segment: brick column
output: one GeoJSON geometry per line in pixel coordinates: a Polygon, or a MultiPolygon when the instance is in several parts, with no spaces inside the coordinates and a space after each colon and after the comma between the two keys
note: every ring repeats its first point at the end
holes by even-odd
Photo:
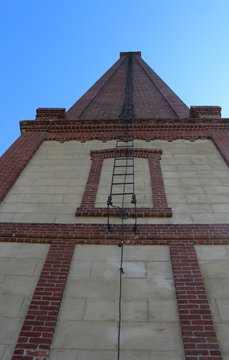
{"type": "Polygon", "coordinates": [[[8,192],[14,184],[20,174],[40,146],[43,141],[45,137],[45,133],[29,133],[29,132],[21,135],[15,142],[3,155],[0,160],[0,202],[4,199],[8,192]]]}
{"type": "Polygon", "coordinates": [[[177,296],[178,308],[181,323],[181,327],[186,358],[188,360],[222,360],[221,354],[215,332],[211,313],[204,285],[194,246],[192,245],[178,244],[170,245],[171,258],[172,262],[175,286],[177,296]]]}
{"type": "Polygon", "coordinates": [[[48,357],[55,329],[63,295],[75,246],[74,244],[63,243],[55,243],[51,244],[45,263],[36,288],[29,308],[20,334],[17,342],[12,360],[30,360],[39,359],[46,360],[48,357]]]}

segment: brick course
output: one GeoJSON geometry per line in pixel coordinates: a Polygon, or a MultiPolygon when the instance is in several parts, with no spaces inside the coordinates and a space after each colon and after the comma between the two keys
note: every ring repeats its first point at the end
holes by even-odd
{"type": "MultiPolygon", "coordinates": [[[[50,224],[14,223],[0,223],[0,241],[5,242],[51,243],[55,241],[85,244],[119,244],[120,240],[120,225],[112,225],[112,232],[108,232],[105,224],[50,224]]],[[[147,225],[138,225],[138,229],[137,233],[133,233],[132,225],[125,225],[125,239],[129,244],[168,245],[176,241],[192,244],[207,244],[212,245],[229,244],[229,224],[182,224],[178,225],[160,224],[149,224],[147,225]]]]}

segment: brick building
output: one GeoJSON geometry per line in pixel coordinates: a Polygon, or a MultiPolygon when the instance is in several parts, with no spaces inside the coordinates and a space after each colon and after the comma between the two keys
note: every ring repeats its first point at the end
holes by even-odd
{"type": "Polygon", "coordinates": [[[194,106],[189,109],[142,59],[140,52],[120,53],[120,59],[67,111],[62,108],[38,108],[35,120],[20,122],[21,135],[0,160],[1,177],[0,190],[0,359],[103,360],[181,360],[229,360],[229,304],[229,121],[221,118],[221,109],[217,106],[194,106]]]}

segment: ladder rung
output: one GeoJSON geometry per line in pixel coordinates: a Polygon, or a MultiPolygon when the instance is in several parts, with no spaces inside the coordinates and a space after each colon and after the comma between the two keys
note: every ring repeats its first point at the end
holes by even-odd
{"type": "Polygon", "coordinates": [[[116,149],[119,148],[124,148],[124,149],[128,148],[132,148],[133,150],[133,146],[131,145],[117,145],[116,149]]]}
{"type": "Polygon", "coordinates": [[[114,176],[130,176],[135,174],[132,173],[116,173],[118,174],[114,174],[114,176]]]}
{"type": "Polygon", "coordinates": [[[115,183],[115,182],[111,185],[125,185],[123,184],[128,185],[133,184],[133,182],[121,182],[115,183]]]}
{"type": "Polygon", "coordinates": [[[114,161],[127,160],[133,160],[131,161],[135,160],[131,157],[119,157],[114,159],[116,160],[114,161]]]}
{"type": "Polygon", "coordinates": [[[133,165],[115,165],[115,168],[123,168],[124,166],[124,168],[128,167],[132,167],[133,169],[133,165]]]}
{"type": "Polygon", "coordinates": [[[133,192],[126,192],[124,193],[111,193],[110,195],[114,196],[127,195],[133,195],[133,192]]]}

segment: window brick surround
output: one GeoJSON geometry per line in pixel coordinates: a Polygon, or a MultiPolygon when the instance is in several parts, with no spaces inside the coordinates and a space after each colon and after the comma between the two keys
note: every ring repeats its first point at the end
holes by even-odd
{"type": "MultiPolygon", "coordinates": [[[[148,159],[149,165],[153,198],[153,208],[137,208],[137,217],[172,217],[172,210],[168,206],[160,165],[160,161],[162,152],[161,150],[135,149],[134,154],[134,158],[143,158],[148,159]]],[[[95,207],[96,194],[97,192],[104,159],[110,158],[114,158],[115,153],[115,149],[105,149],[107,150],[91,151],[91,157],[92,163],[90,171],[80,207],[76,208],[76,216],[107,216],[107,208],[99,208],[95,207]]],[[[125,208],[125,213],[128,216],[134,216],[135,212],[135,208],[125,208]]],[[[118,209],[110,208],[108,213],[112,216],[118,216],[118,209]]],[[[125,156],[124,150],[119,152],[119,157],[125,156]]],[[[131,152],[128,156],[132,156],[131,152]]]]}

